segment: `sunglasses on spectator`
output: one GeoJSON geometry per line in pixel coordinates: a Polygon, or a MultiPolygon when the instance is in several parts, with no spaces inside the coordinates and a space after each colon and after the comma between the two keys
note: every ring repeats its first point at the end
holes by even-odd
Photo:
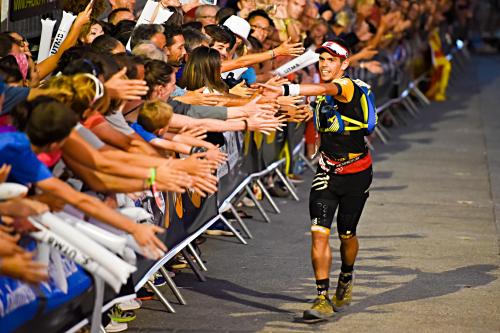
{"type": "Polygon", "coordinates": [[[95,76],[91,74],[85,73],[84,75],[92,79],[95,85],[95,94],[93,99],[90,105],[92,106],[95,102],[104,96],[104,87],[102,82],[95,76]]]}

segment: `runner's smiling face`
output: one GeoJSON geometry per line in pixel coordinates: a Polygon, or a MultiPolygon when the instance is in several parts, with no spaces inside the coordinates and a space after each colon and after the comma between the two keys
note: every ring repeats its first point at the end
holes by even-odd
{"type": "Polygon", "coordinates": [[[342,77],[345,70],[348,67],[349,63],[348,59],[343,58],[334,56],[327,52],[321,52],[319,59],[319,65],[320,75],[321,79],[325,82],[329,82],[335,79],[342,77]]]}

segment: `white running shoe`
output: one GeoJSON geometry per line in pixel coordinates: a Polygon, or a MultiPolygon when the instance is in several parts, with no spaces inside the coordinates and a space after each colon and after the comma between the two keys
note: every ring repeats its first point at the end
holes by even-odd
{"type": "Polygon", "coordinates": [[[142,302],[138,299],[133,299],[128,301],[119,303],[117,306],[123,311],[127,311],[140,309],[142,305],[142,302]]]}
{"type": "Polygon", "coordinates": [[[105,330],[107,333],[120,332],[124,331],[128,329],[128,327],[127,323],[119,323],[112,320],[111,321],[105,328],[105,330]]]}

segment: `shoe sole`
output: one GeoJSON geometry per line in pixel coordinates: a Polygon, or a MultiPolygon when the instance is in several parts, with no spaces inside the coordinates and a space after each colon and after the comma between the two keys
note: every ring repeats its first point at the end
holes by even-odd
{"type": "Polygon", "coordinates": [[[159,284],[153,284],[157,287],[159,287],[164,286],[168,283],[164,282],[159,284]]]}
{"type": "Polygon", "coordinates": [[[331,314],[324,314],[319,312],[315,310],[305,310],[303,314],[303,319],[308,321],[315,320],[315,321],[320,320],[325,320],[334,316],[334,315],[333,311],[331,314]]]}
{"type": "Polygon", "coordinates": [[[349,301],[340,305],[335,303],[337,302],[335,296],[335,294],[332,298],[333,308],[335,312],[343,312],[346,308],[347,307],[351,304],[351,301],[349,301]]]}

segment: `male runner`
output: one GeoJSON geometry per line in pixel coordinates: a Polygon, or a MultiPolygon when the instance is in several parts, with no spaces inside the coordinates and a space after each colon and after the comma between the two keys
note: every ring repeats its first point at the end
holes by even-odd
{"type": "MultiPolygon", "coordinates": [[[[320,137],[321,143],[319,149],[320,159],[318,169],[312,184],[309,206],[311,219],[312,249],[311,254],[318,295],[311,309],[304,312],[304,319],[324,319],[333,315],[334,311],[350,303],[353,284],[353,268],[359,246],[356,234],[356,228],[368,196],[368,192],[372,179],[372,161],[364,140],[364,130],[345,130],[340,134],[328,131],[335,127],[335,117],[330,112],[326,118],[321,108],[328,104],[341,115],[363,122],[363,114],[360,103],[362,95],[361,89],[349,78],[343,75],[349,64],[349,49],[343,40],[337,39],[325,43],[315,51],[320,54],[319,63],[320,76],[324,83],[317,84],[285,85],[281,87],[283,95],[318,96],[315,109],[317,126],[320,127],[320,137]],[[342,264],[336,292],[331,300],[328,295],[329,279],[332,257],[329,240],[331,226],[337,208],[339,209],[337,217],[337,227],[341,243],[340,250],[342,264]]],[[[354,128],[345,121],[346,128],[354,128]]],[[[277,92],[276,88],[265,86],[277,92]]]]}

